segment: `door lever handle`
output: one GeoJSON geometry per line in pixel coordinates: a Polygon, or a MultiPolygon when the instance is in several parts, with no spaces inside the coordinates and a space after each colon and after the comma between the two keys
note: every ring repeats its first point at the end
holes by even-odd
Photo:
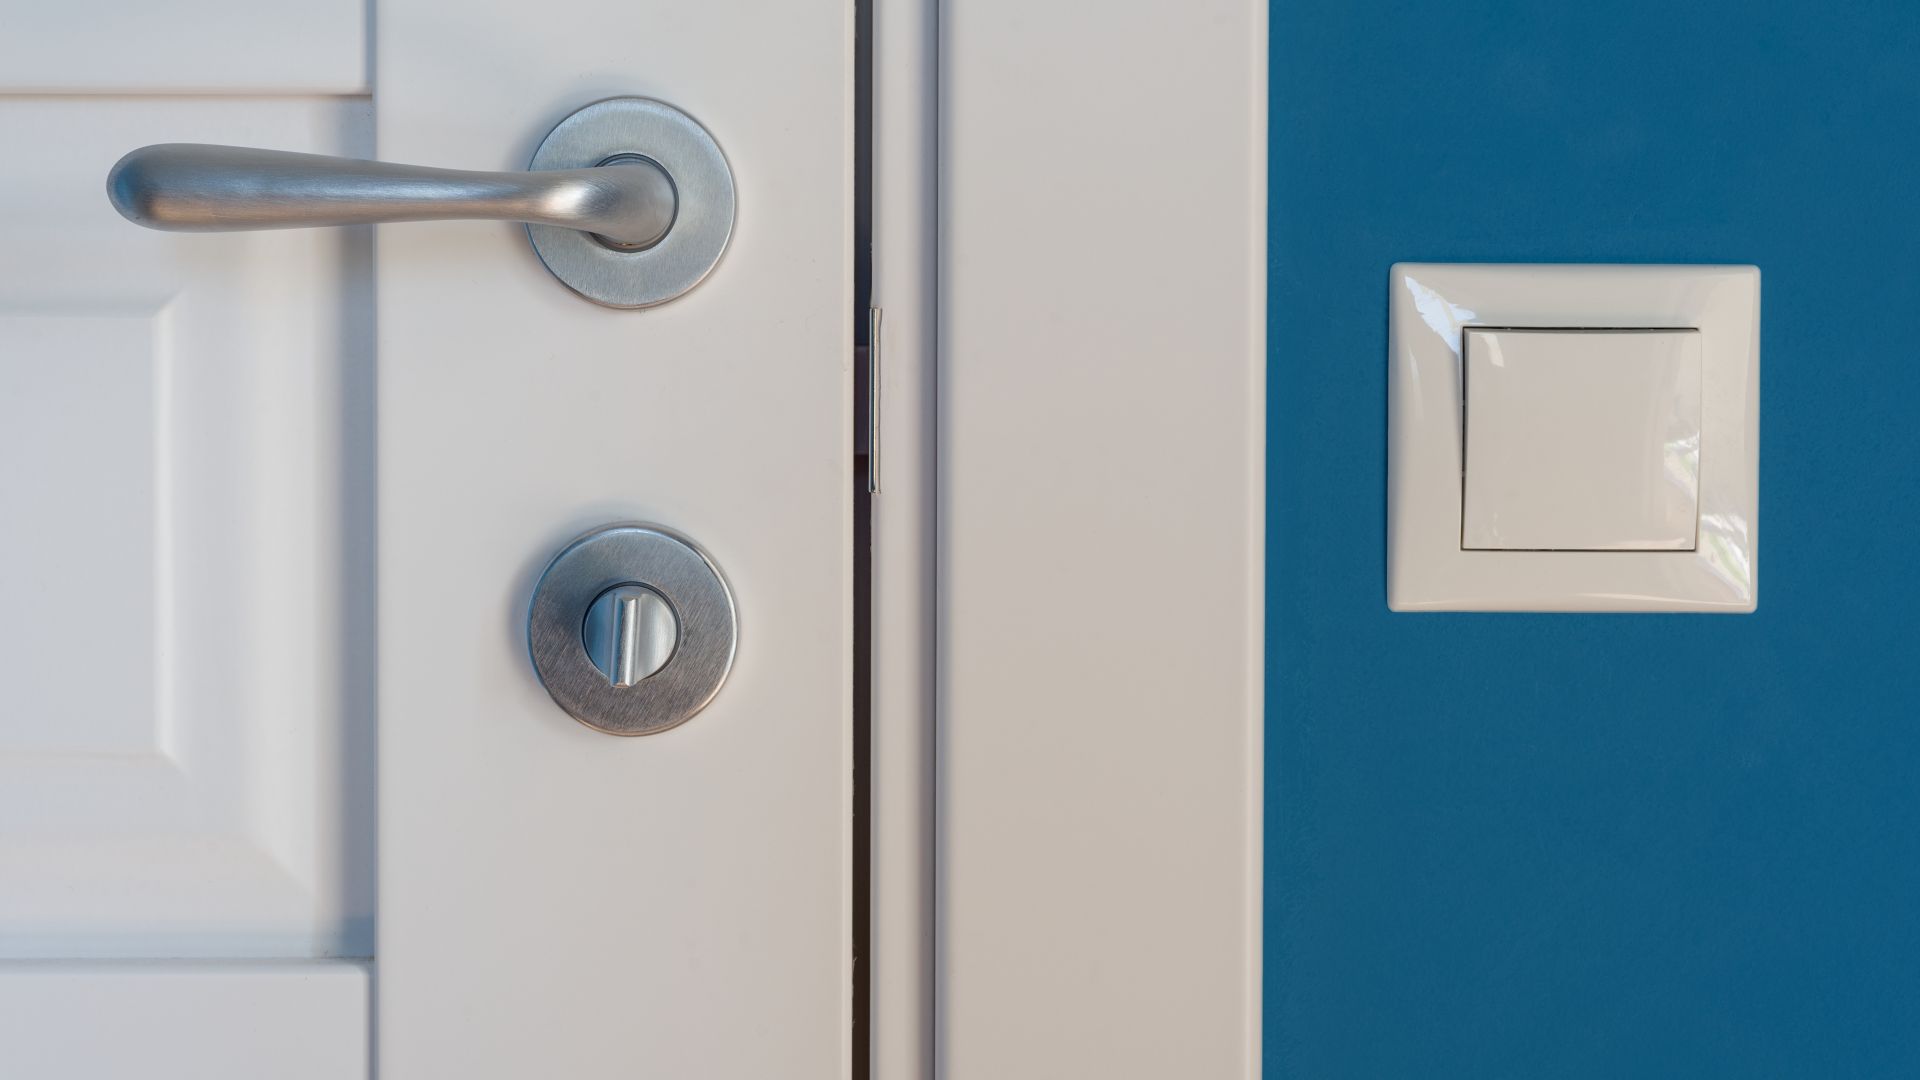
{"type": "Polygon", "coordinates": [[[108,175],[108,191],[114,207],[128,220],[150,228],[174,231],[235,231],[455,219],[501,220],[562,227],[597,235],[611,245],[638,251],[661,241],[674,221],[677,199],[672,179],[655,163],[636,154],[619,155],[598,167],[531,172],[472,172],[261,149],[199,144],[160,144],[139,148],[123,156],[108,175]]]}
{"type": "Polygon", "coordinates": [[[472,172],[271,150],[200,144],[157,144],[136,149],[120,159],[107,176],[108,198],[123,217],[146,228],[192,232],[278,229],[414,221],[469,219],[524,222],[537,255],[556,277],[586,298],[612,307],[641,308],[669,301],[696,286],[716,266],[730,239],[736,202],[729,164],[712,136],[686,113],[651,98],[619,97],[595,102],[566,117],[542,140],[525,172],[472,172]]]}

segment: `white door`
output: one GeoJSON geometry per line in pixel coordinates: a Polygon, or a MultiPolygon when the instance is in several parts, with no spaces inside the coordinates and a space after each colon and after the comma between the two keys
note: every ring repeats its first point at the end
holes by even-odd
{"type": "MultiPolygon", "coordinates": [[[[1089,14],[1071,0],[714,0],[169,0],[0,0],[0,784],[0,1077],[400,1077],[1242,1077],[1258,1071],[1265,0],[1140,0],[1089,14]],[[143,229],[117,216],[101,189],[120,155],[148,144],[215,144],[487,172],[436,192],[409,215],[603,223],[594,180],[525,186],[557,127],[595,101],[636,96],[671,103],[718,140],[735,200],[723,259],[686,295],[641,311],[597,305],[567,286],[619,302],[672,245],[623,254],[564,227],[565,257],[503,220],[187,234],[143,229]],[[641,521],[697,543],[729,588],[731,667],[703,710],[670,731],[622,739],[570,718],[536,672],[528,623],[555,555],[592,529],[641,521]],[[856,318],[856,39],[870,42],[872,314],[856,318]],[[875,391],[871,577],[856,572],[855,365],[885,372],[875,391]],[[865,670],[855,663],[856,597],[871,597],[865,670]],[[1179,192],[1176,228],[1134,224],[1179,192]]],[[[168,160],[209,184],[129,206],[150,224],[350,219],[393,173],[360,172],[351,199],[313,179],[322,164],[185,151],[168,160]]],[[[673,169],[671,239],[714,224],[714,175],[673,169]]],[[[691,617],[629,642],[681,686],[691,617]]],[[[591,619],[580,596],[549,622],[579,676],[591,619]]],[[[673,157],[644,138],[617,156],[673,157]]]]}
{"type": "MultiPolygon", "coordinates": [[[[846,1076],[852,1055],[851,786],[853,25],[848,3],[631,0],[178,0],[0,3],[0,602],[0,1076],[354,1077],[846,1076]],[[226,144],[501,173],[524,170],[549,129],[595,100],[630,95],[666,101],[697,120],[723,148],[738,200],[725,257],[696,289],[659,307],[623,311],[587,301],[549,274],[520,224],[482,220],[208,235],[146,230],[118,217],[102,191],[116,158],[147,143],[226,144]],[[655,522],[698,543],[729,585],[739,630],[730,674],[702,712],[668,732],[623,739],[574,722],[545,691],[529,660],[527,612],[543,568],[575,536],[614,522],[655,522]]],[[[709,190],[681,180],[679,229],[709,190]]]]}

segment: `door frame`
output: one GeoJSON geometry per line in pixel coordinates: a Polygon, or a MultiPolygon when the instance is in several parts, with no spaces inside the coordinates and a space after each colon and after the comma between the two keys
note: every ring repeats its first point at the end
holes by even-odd
{"type": "Polygon", "coordinates": [[[1148,0],[1099,10],[1027,0],[875,0],[873,304],[883,310],[879,346],[882,489],[873,502],[871,1045],[875,1077],[1253,1077],[1260,1069],[1265,547],[1267,0],[1148,0]],[[1170,220],[1157,228],[1139,208],[1162,208],[1170,220]]]}

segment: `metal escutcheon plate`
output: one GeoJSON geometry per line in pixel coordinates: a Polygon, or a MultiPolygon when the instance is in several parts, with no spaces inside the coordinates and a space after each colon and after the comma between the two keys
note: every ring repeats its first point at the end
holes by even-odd
{"type": "Polygon", "coordinates": [[[588,233],[550,225],[528,225],[528,234],[538,255],[553,275],[583,297],[614,308],[644,308],[675,299],[698,285],[718,263],[728,244],[735,215],[735,190],[730,167],[716,140],[692,117],[660,101],[635,96],[600,100],[566,117],[544,138],[529,164],[530,171],[590,168],[621,160],[642,159],[654,163],[670,177],[676,197],[676,215],[665,237],[644,250],[618,250],[588,233]]]}
{"type": "Polygon", "coordinates": [[[554,558],[536,586],[529,614],[529,649],[537,674],[556,703],[581,723],[608,734],[631,736],[659,733],[689,720],[711,701],[728,675],[733,660],[738,633],[732,595],[712,561],[686,539],[655,525],[625,524],[599,528],[575,540],[554,558]],[[604,592],[624,584],[642,584],[667,599],[678,622],[678,640],[668,661],[657,671],[631,686],[616,686],[589,656],[582,634],[588,610],[604,592]]]}

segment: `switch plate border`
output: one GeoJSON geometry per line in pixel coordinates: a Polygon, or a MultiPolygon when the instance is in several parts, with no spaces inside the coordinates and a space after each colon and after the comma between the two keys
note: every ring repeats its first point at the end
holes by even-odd
{"type": "Polygon", "coordinates": [[[1644,611],[1753,612],[1757,603],[1759,368],[1759,268],[1749,265],[1395,264],[1389,271],[1387,604],[1394,611],[1644,611]],[[1698,329],[1702,336],[1702,444],[1697,548],[1690,551],[1544,551],[1472,550],[1461,547],[1464,434],[1463,337],[1468,327],[1515,329],[1698,329]]]}

